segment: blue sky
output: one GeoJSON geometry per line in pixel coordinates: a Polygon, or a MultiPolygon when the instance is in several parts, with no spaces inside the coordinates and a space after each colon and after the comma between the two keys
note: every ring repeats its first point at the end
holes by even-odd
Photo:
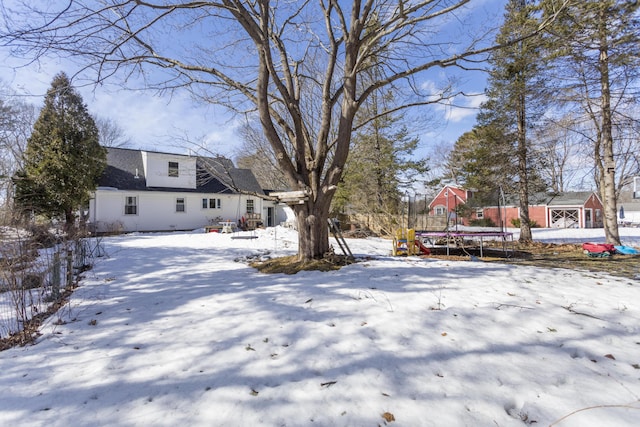
{"type": "MultiPolygon", "coordinates": [[[[125,132],[131,141],[134,148],[183,153],[196,147],[185,142],[185,138],[198,142],[203,141],[212,152],[232,157],[237,153],[240,139],[236,131],[241,122],[218,107],[194,102],[187,92],[174,92],[171,96],[144,91],[122,89],[115,80],[99,86],[77,86],[92,114],[114,120],[125,132]]],[[[436,105],[411,114],[431,117],[424,127],[409,131],[421,139],[421,148],[416,154],[421,157],[429,155],[434,145],[452,145],[461,134],[471,129],[475,122],[476,108],[484,98],[480,96],[454,99],[455,106],[436,105]]],[[[73,76],[78,68],[75,64],[52,59],[17,68],[23,61],[6,57],[6,52],[0,48],[0,80],[34,104],[41,105],[45,94],[55,74],[61,71],[73,76]]],[[[436,87],[455,73],[461,88],[467,93],[481,93],[486,85],[483,73],[459,73],[452,69],[436,69],[421,84],[436,87]]],[[[487,16],[493,13],[495,17],[501,17],[504,0],[471,0],[472,5],[483,12],[477,16],[487,16]]],[[[496,25],[494,20],[485,25],[496,25]]]]}
{"type": "MultiPolygon", "coordinates": [[[[234,134],[236,124],[224,111],[194,102],[187,93],[176,93],[171,96],[157,94],[150,91],[128,90],[122,88],[114,83],[97,86],[76,86],[92,114],[111,119],[121,127],[132,142],[132,147],[153,150],[183,153],[187,151],[187,145],[179,139],[186,137],[198,141],[204,140],[221,154],[231,155],[230,142],[238,139],[234,134]]],[[[28,102],[40,106],[55,74],[63,71],[71,77],[75,71],[74,65],[55,60],[14,69],[21,61],[4,57],[0,67],[0,79],[28,102]]]]}

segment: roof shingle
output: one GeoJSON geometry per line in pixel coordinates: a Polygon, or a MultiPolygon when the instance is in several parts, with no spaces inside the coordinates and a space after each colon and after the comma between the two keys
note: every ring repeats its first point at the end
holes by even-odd
{"type": "MultiPolygon", "coordinates": [[[[220,194],[225,193],[237,193],[248,192],[258,194],[264,194],[251,170],[235,168],[231,160],[221,157],[207,157],[197,156],[196,161],[196,189],[185,188],[151,187],[147,186],[144,170],[142,150],[109,147],[107,151],[107,166],[98,183],[98,187],[113,187],[121,190],[183,192],[214,193],[220,194]]],[[[176,156],[186,156],[176,154],[176,156]]]]}

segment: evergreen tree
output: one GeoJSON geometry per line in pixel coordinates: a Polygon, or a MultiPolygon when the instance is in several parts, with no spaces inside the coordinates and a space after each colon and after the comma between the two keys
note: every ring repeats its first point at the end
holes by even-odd
{"type": "Polygon", "coordinates": [[[426,162],[422,160],[413,160],[411,157],[418,145],[418,139],[411,137],[401,115],[379,114],[388,110],[393,97],[389,94],[383,95],[377,93],[371,96],[371,101],[362,111],[363,124],[353,136],[351,149],[345,167],[345,171],[332,205],[333,212],[351,212],[376,215],[382,227],[389,233],[397,222],[403,191],[409,188],[419,174],[426,172],[426,162]]]}
{"type": "Polygon", "coordinates": [[[494,132],[501,129],[498,145],[506,144],[511,147],[511,154],[505,157],[505,164],[511,166],[511,159],[515,159],[516,178],[520,212],[520,243],[530,243],[532,238],[529,210],[530,179],[533,167],[533,159],[529,131],[541,114],[542,101],[545,91],[542,75],[542,45],[541,38],[537,36],[525,36],[533,33],[540,24],[535,16],[537,1],[521,0],[510,0],[506,7],[505,20],[496,41],[506,46],[494,52],[490,61],[492,68],[489,73],[489,86],[487,93],[489,100],[482,108],[482,113],[478,119],[481,125],[493,127],[494,132]]]}
{"type": "Polygon", "coordinates": [[[34,125],[33,131],[27,142],[23,168],[15,177],[17,205],[24,211],[43,215],[50,218],[64,216],[67,230],[71,229],[75,219],[75,211],[88,203],[91,191],[95,189],[98,180],[106,165],[106,150],[99,145],[98,129],[81,97],[72,86],[68,78],[63,72],[53,78],[51,87],[46,94],[44,107],[34,125]]]}
{"type": "Polygon", "coordinates": [[[447,161],[447,168],[453,180],[474,191],[474,197],[468,203],[474,206],[492,205],[497,203],[496,196],[501,190],[506,193],[514,193],[516,189],[517,175],[516,164],[513,160],[513,148],[509,139],[505,137],[505,130],[495,122],[487,125],[477,125],[470,131],[460,136],[449,155],[447,161]]]}

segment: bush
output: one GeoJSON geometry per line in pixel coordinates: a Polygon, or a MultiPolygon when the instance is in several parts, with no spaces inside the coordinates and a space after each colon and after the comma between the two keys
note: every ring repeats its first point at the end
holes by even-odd
{"type": "Polygon", "coordinates": [[[470,225],[472,226],[485,227],[496,227],[495,223],[489,218],[483,218],[481,219],[476,219],[470,220],[470,225]]]}
{"type": "MultiPolygon", "coordinates": [[[[511,220],[511,224],[512,224],[514,228],[520,228],[521,226],[521,222],[519,218],[514,218],[512,219],[511,220]]],[[[540,225],[535,221],[530,221],[530,227],[533,228],[540,228],[540,225]]]]}
{"type": "MultiPolygon", "coordinates": [[[[114,235],[118,235],[123,234],[124,230],[124,224],[120,221],[113,222],[100,224],[102,225],[102,231],[98,233],[96,226],[98,224],[93,224],[92,230],[92,234],[114,235]]],[[[215,223],[216,225],[219,221],[218,222],[216,218],[215,223]]]]}
{"type": "Polygon", "coordinates": [[[41,248],[48,248],[53,246],[60,242],[60,238],[53,233],[50,229],[48,225],[40,224],[31,224],[26,227],[31,236],[31,241],[36,247],[41,248]]]}

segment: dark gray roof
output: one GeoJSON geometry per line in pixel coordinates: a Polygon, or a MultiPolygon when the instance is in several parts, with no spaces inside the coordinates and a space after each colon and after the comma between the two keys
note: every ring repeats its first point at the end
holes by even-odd
{"type": "MultiPolygon", "coordinates": [[[[553,193],[534,193],[529,195],[529,206],[581,206],[585,204],[589,198],[594,192],[590,191],[573,191],[575,192],[553,193]]],[[[519,200],[518,195],[510,194],[505,195],[506,206],[519,206],[519,200]]],[[[500,204],[502,204],[502,199],[500,199],[500,204]]]]}
{"type": "MultiPolygon", "coordinates": [[[[549,203],[553,196],[546,193],[539,193],[533,193],[529,195],[529,205],[545,205],[549,203]]],[[[505,194],[505,204],[508,206],[519,206],[519,196],[516,194],[505,194]]],[[[501,196],[496,196],[496,200],[499,200],[500,205],[502,205],[503,201],[501,196]]]]}
{"type": "Polygon", "coordinates": [[[146,182],[141,150],[121,148],[107,148],[107,166],[98,183],[98,187],[111,187],[123,190],[187,192],[210,193],[236,193],[247,192],[259,194],[264,194],[251,170],[235,168],[231,160],[221,157],[196,157],[196,189],[160,187],[148,187],[146,182]]]}
{"type": "Polygon", "coordinates": [[[145,190],[147,189],[142,158],[142,154],[140,150],[136,150],[117,148],[107,148],[107,166],[98,183],[98,187],[111,187],[126,190],[145,190]]]}
{"type": "Polygon", "coordinates": [[[242,189],[243,191],[247,191],[259,194],[263,194],[263,190],[255,177],[253,173],[250,169],[242,169],[234,168],[228,171],[233,182],[237,187],[242,189]]]}
{"type": "Polygon", "coordinates": [[[547,204],[551,206],[568,205],[576,206],[574,205],[584,205],[593,193],[592,191],[577,191],[573,192],[567,192],[553,195],[553,198],[547,204]]]}

